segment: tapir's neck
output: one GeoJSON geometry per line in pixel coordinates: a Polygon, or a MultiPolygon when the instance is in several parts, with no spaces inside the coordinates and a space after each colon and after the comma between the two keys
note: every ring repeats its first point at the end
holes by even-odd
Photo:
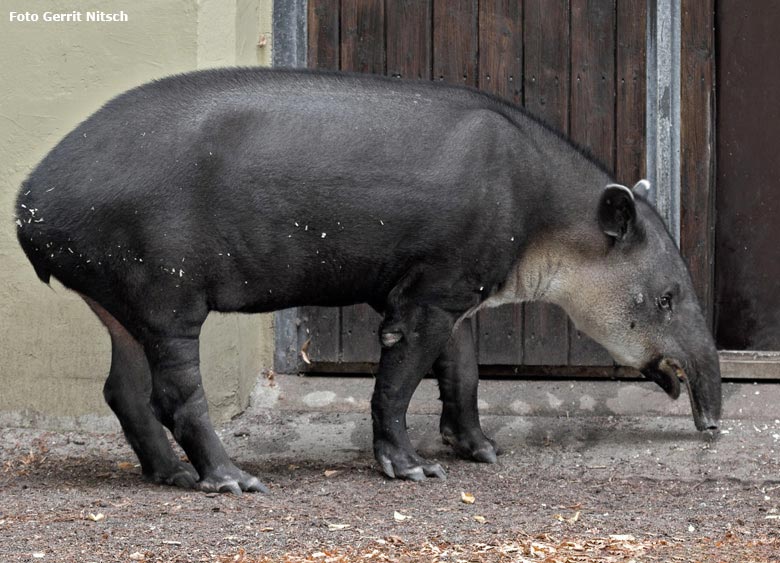
{"type": "Polygon", "coordinates": [[[482,305],[486,307],[494,307],[509,303],[518,303],[528,301],[538,301],[554,303],[558,304],[562,278],[561,273],[568,268],[566,257],[558,249],[558,245],[552,242],[537,242],[530,245],[510,271],[504,283],[482,305]]]}
{"type": "Polygon", "coordinates": [[[588,275],[587,263],[591,260],[597,260],[598,253],[603,253],[604,238],[596,226],[585,222],[568,224],[553,232],[539,233],[531,240],[510,270],[505,280],[490,297],[483,302],[480,307],[496,307],[504,304],[534,301],[551,303],[568,310],[571,305],[572,295],[572,280],[576,280],[578,276],[588,275]]]}

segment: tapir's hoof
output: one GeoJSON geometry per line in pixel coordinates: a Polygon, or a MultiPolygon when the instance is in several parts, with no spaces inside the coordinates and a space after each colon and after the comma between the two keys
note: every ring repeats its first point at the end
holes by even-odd
{"type": "Polygon", "coordinates": [[[153,483],[174,486],[181,488],[190,489],[196,488],[199,476],[196,470],[188,463],[182,461],[178,461],[170,467],[163,470],[157,470],[150,473],[145,473],[144,478],[153,483]]]}
{"type": "Polygon", "coordinates": [[[480,432],[477,434],[457,436],[453,432],[442,431],[442,439],[444,443],[450,445],[458,456],[462,458],[483,463],[496,463],[498,455],[502,455],[502,451],[497,446],[494,441],[486,437],[480,432]]]}
{"type": "Polygon", "coordinates": [[[382,440],[374,444],[375,456],[384,474],[391,479],[395,478],[416,481],[421,481],[429,477],[433,477],[446,480],[446,473],[439,463],[431,463],[414,453],[405,452],[400,448],[382,440]]]}
{"type": "Polygon", "coordinates": [[[223,468],[200,480],[197,484],[198,489],[205,492],[231,493],[236,495],[240,495],[244,492],[255,492],[268,493],[268,489],[256,478],[249,474],[233,466],[226,469],[223,468]]]}

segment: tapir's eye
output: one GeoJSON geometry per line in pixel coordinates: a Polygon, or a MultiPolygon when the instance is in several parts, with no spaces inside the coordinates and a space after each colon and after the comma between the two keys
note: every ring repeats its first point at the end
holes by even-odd
{"type": "Polygon", "coordinates": [[[666,293],[660,297],[657,302],[659,309],[666,311],[670,311],[672,308],[672,296],[670,293],[666,293]]]}

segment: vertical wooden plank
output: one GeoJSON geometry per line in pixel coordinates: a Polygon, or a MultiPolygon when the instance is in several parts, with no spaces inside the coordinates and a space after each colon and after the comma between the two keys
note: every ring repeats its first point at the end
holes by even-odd
{"type": "MultiPolygon", "coordinates": [[[[478,15],[478,0],[433,0],[433,64],[432,79],[460,85],[476,86],[478,81],[478,15]]],[[[480,335],[480,315],[473,325],[480,335]]]]}
{"type": "Polygon", "coordinates": [[[481,0],[479,6],[478,26],[479,48],[479,81],[480,89],[494,93],[516,104],[522,104],[523,40],[522,18],[523,4],[522,0],[481,0]]]}
{"type": "Polygon", "coordinates": [[[385,71],[384,22],[384,0],[341,0],[341,69],[347,71],[381,74],[385,71]]]}
{"type": "MultiPolygon", "coordinates": [[[[525,106],[529,111],[545,120],[548,124],[564,133],[568,133],[570,90],[569,64],[570,60],[570,29],[569,25],[570,7],[569,0],[525,0],[524,35],[525,40],[524,59],[524,96],[525,106]]],[[[569,329],[567,315],[559,307],[538,303],[526,303],[524,307],[524,364],[529,365],[567,365],[569,353],[569,329]]]]}
{"type": "Polygon", "coordinates": [[[617,61],[616,138],[616,150],[615,173],[617,181],[630,186],[645,177],[646,167],[646,50],[647,0],[620,0],[617,4],[617,61]]]}
{"type": "Polygon", "coordinates": [[[432,25],[432,0],[388,0],[386,5],[387,75],[402,78],[431,79],[432,49],[431,31],[432,25]]]}
{"type": "MultiPolygon", "coordinates": [[[[308,0],[307,7],[307,64],[308,68],[339,70],[339,26],[340,16],[338,0],[308,0]]],[[[337,308],[302,307],[298,309],[300,323],[298,340],[301,346],[308,340],[307,354],[312,362],[340,362],[340,325],[341,311],[337,308]]],[[[306,370],[308,365],[302,365],[302,369],[306,370]]]]}
{"type": "Polygon", "coordinates": [[[523,345],[523,310],[521,305],[504,305],[494,309],[481,310],[477,315],[477,323],[471,323],[477,329],[477,339],[478,361],[479,365],[518,365],[523,363],[524,350],[523,345]]]}
{"type": "MultiPolygon", "coordinates": [[[[311,362],[338,362],[341,358],[340,325],[341,312],[339,308],[329,307],[303,307],[299,309],[301,323],[299,341],[302,347],[306,345],[306,352],[311,362]],[[304,344],[308,341],[308,345],[304,344]]],[[[309,369],[304,364],[303,369],[309,369]]]]}
{"type": "Polygon", "coordinates": [[[478,13],[477,0],[434,0],[433,61],[433,78],[455,84],[469,85],[473,86],[477,84],[477,59],[478,39],[477,20],[478,13]]]}
{"type": "Polygon", "coordinates": [[[369,306],[364,304],[342,308],[341,333],[341,361],[346,363],[355,362],[362,363],[369,362],[376,363],[380,360],[381,347],[379,341],[378,330],[382,317],[369,306]]]}
{"type": "MultiPolygon", "coordinates": [[[[522,2],[518,0],[481,0],[479,4],[478,24],[479,34],[479,59],[478,64],[480,89],[499,95],[515,103],[521,103],[522,96],[522,2]]],[[[484,365],[511,365],[523,363],[523,322],[521,306],[506,305],[496,309],[487,309],[478,313],[477,334],[479,362],[484,365]]]]}
{"type": "Polygon", "coordinates": [[[524,37],[525,41],[524,58],[524,105],[532,113],[540,117],[553,127],[568,135],[569,114],[570,82],[569,70],[571,42],[569,22],[570,10],[569,0],[525,0],[524,37]]]}
{"type": "Polygon", "coordinates": [[[340,17],[338,0],[308,0],[307,7],[308,40],[307,53],[307,67],[315,69],[339,69],[339,21],[340,17]]]}
{"type": "MultiPolygon", "coordinates": [[[[610,169],[614,169],[615,139],[615,29],[616,19],[615,0],[571,0],[571,100],[570,133],[571,138],[586,147],[610,169]]],[[[612,360],[605,350],[571,326],[569,360],[572,365],[612,365],[612,360]]]]}
{"type": "Polygon", "coordinates": [[[715,62],[714,43],[715,11],[714,0],[682,0],[681,41],[681,224],[681,251],[689,266],[696,291],[709,322],[713,321],[715,240],[715,83],[714,66],[715,62]]]}
{"type": "Polygon", "coordinates": [[[571,105],[570,134],[573,139],[586,147],[609,168],[613,168],[614,160],[615,92],[614,82],[615,72],[614,60],[615,46],[615,0],[571,0],[571,105]]]}
{"type": "MultiPolygon", "coordinates": [[[[348,71],[385,74],[385,61],[384,0],[341,0],[341,70],[348,71]]],[[[364,304],[350,307],[343,307],[341,313],[341,362],[379,362],[380,346],[377,334],[380,318],[370,306],[364,304]]]]}

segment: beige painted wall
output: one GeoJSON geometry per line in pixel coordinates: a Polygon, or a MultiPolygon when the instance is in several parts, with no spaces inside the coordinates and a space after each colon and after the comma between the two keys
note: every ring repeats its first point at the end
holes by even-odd
{"type": "MultiPolygon", "coordinates": [[[[270,64],[272,0],[0,0],[0,215],[0,423],[57,427],[114,426],[101,392],[110,361],[110,342],[105,330],[79,298],[54,282],[50,288],[38,281],[15,239],[14,202],[19,184],[32,168],[68,131],[116,94],[146,81],[173,73],[215,66],[270,64]],[[116,23],[72,22],[9,22],[9,12],[70,12],[74,10],[126,11],[129,21],[116,23]]],[[[270,316],[211,315],[204,328],[201,349],[204,384],[215,420],[224,420],[244,409],[261,369],[271,367],[273,338],[270,316]]]]}

